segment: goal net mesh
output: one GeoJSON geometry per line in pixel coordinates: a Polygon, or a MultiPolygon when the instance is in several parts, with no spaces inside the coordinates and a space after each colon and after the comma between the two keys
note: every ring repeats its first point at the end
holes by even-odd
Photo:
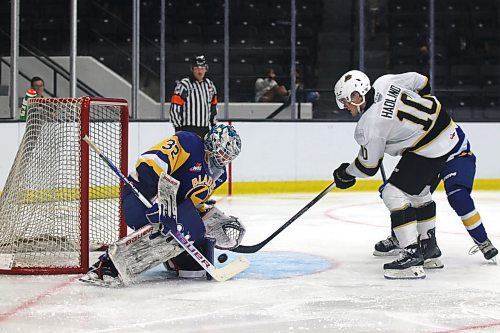
{"type": "Polygon", "coordinates": [[[26,129],[0,199],[0,269],[31,268],[76,268],[89,264],[82,262],[82,249],[96,249],[107,245],[119,239],[121,230],[120,193],[119,179],[96,154],[82,147],[87,144],[81,140],[85,130],[94,141],[117,165],[121,165],[123,139],[122,106],[111,103],[93,103],[89,97],[71,98],[33,99],[29,101],[26,129]],[[88,245],[82,246],[83,233],[88,232],[88,245]]]}

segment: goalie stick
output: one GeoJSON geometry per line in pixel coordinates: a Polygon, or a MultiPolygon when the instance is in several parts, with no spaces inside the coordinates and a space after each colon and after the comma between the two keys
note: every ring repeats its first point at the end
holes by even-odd
{"type": "Polygon", "coordinates": [[[258,251],[262,248],[280,233],[297,219],[304,213],[308,210],[322,198],[336,185],[333,181],[330,185],[319,194],[290,219],[267,238],[261,242],[257,244],[249,246],[241,245],[229,251],[240,253],[254,253],[258,251]]]}
{"type": "MultiPolygon", "coordinates": [[[[212,276],[215,280],[220,282],[228,280],[248,268],[250,264],[248,260],[244,257],[241,257],[235,260],[221,268],[217,268],[196,249],[191,242],[186,239],[182,233],[178,231],[174,232],[170,231],[169,234],[173,236],[176,241],[197,261],[200,266],[212,276]]],[[[131,188],[133,192],[146,207],[149,208],[153,206],[144,196],[123,174],[114,164],[111,160],[104,155],[96,144],[86,135],[85,135],[83,139],[99,156],[123,182],[131,188]]]]}

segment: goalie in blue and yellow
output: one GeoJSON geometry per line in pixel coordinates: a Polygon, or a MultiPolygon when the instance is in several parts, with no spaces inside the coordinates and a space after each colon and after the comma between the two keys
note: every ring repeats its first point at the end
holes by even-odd
{"type": "MultiPolygon", "coordinates": [[[[218,187],[226,181],[227,175],[225,166],[239,155],[241,148],[241,140],[233,126],[218,124],[209,131],[204,140],[194,133],[181,131],[155,145],[140,155],[135,166],[135,171],[131,172],[128,178],[147,199],[154,203],[157,193],[159,176],[163,173],[168,174],[180,182],[176,197],[177,206],[189,199],[203,215],[204,204],[218,187]]],[[[125,219],[128,226],[136,230],[151,222],[148,217],[155,208],[147,209],[127,186],[122,197],[125,219]]],[[[177,271],[180,277],[204,277],[206,272],[185,252],[169,261],[169,267],[177,271]]],[[[194,244],[206,256],[213,261],[213,243],[202,238],[194,244]]],[[[187,226],[192,221],[178,221],[179,224],[183,224],[185,228],[194,228],[197,226],[187,226]]]]}
{"type": "MultiPolygon", "coordinates": [[[[122,199],[123,212],[126,224],[135,231],[150,223],[158,226],[159,233],[168,237],[170,231],[181,231],[207,259],[213,263],[214,247],[221,249],[230,249],[238,246],[244,234],[244,228],[237,218],[227,216],[215,207],[204,204],[215,190],[227,180],[226,165],[239,155],[241,148],[241,139],[233,127],[229,125],[216,124],[203,139],[195,133],[181,131],[153,146],[139,156],[135,168],[128,178],[138,190],[154,205],[148,209],[134,193],[130,186],[125,187],[122,199]],[[166,186],[158,180],[167,180],[166,186]]],[[[162,258],[167,269],[175,271],[178,277],[189,278],[200,278],[206,276],[206,272],[186,251],[162,258]]],[[[121,277],[107,252],[90,269],[84,281],[101,285],[119,285],[121,277]]],[[[144,267],[136,271],[140,272],[148,267],[148,258],[154,256],[154,252],[144,257],[144,267]]],[[[143,241],[148,251],[160,251],[151,247],[147,241],[143,241]]],[[[137,260],[132,253],[131,258],[137,260]]],[[[140,263],[133,265],[139,267],[140,263]]]]}

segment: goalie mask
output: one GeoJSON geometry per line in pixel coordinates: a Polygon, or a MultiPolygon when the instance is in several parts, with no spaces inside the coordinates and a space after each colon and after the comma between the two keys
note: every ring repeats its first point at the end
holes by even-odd
{"type": "Polygon", "coordinates": [[[206,136],[204,141],[205,151],[208,155],[211,164],[218,168],[222,168],[236,158],[239,154],[241,150],[241,139],[232,125],[217,124],[216,126],[212,127],[206,136]]]}
{"type": "Polygon", "coordinates": [[[371,88],[370,81],[367,75],[360,71],[356,70],[351,70],[343,75],[337,82],[334,87],[334,91],[337,104],[340,109],[344,109],[345,107],[342,101],[346,101],[353,104],[358,107],[359,112],[359,106],[365,102],[365,96],[371,88]],[[351,99],[353,92],[358,92],[362,98],[362,102],[357,104],[353,103],[351,99]]]}

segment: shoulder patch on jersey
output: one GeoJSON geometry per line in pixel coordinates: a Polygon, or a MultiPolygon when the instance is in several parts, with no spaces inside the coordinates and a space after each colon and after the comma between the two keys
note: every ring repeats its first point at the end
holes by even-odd
{"type": "Polygon", "coordinates": [[[198,162],[199,163],[197,163],[193,166],[190,168],[189,169],[190,172],[201,172],[202,168],[202,164],[198,162]]]}
{"type": "Polygon", "coordinates": [[[364,130],[362,129],[357,129],[355,130],[355,134],[354,136],[357,143],[361,145],[365,145],[367,143],[367,139],[366,139],[364,130]]]}

